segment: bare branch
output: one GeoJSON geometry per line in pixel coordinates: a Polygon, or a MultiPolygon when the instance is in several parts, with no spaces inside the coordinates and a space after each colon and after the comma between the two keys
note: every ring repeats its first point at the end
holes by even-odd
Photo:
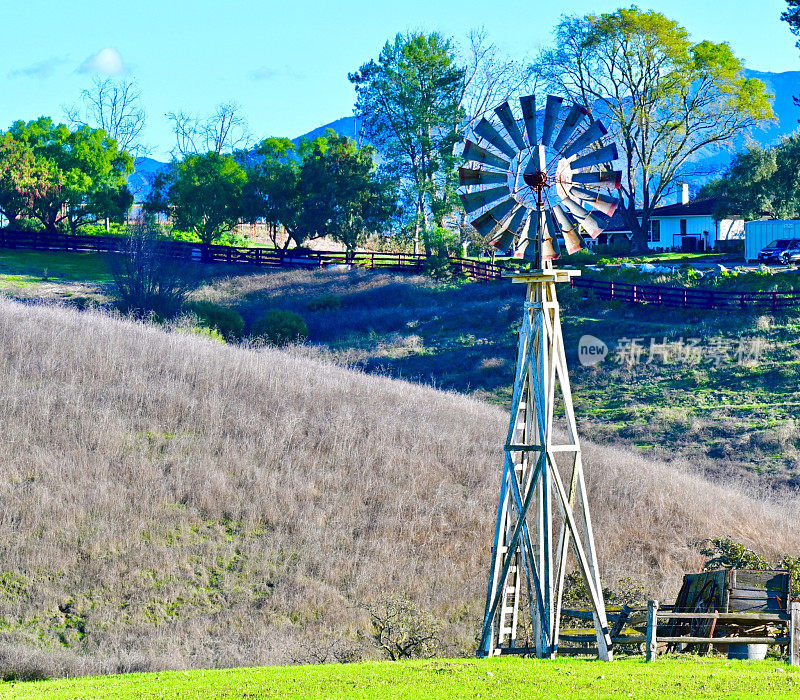
{"type": "Polygon", "coordinates": [[[251,145],[251,135],[248,129],[246,120],[242,114],[240,105],[232,100],[219,105],[209,117],[202,119],[184,111],[167,113],[167,117],[173,124],[173,129],[176,139],[176,145],[172,152],[173,157],[183,157],[203,152],[231,153],[238,149],[245,149],[251,145]]]}
{"type": "Polygon", "coordinates": [[[127,151],[135,156],[146,155],[146,150],[140,139],[146,124],[146,115],[141,103],[141,94],[134,80],[95,77],[91,86],[81,92],[80,104],[64,108],[65,115],[72,128],[84,126],[103,130],[116,141],[120,149],[127,151]]]}

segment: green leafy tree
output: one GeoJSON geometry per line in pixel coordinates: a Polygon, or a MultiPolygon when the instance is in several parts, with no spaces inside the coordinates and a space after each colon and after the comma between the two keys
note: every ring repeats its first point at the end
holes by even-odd
{"type": "Polygon", "coordinates": [[[701,191],[701,196],[717,196],[719,203],[714,213],[717,218],[726,218],[733,214],[749,219],[756,219],[764,216],[776,219],[789,219],[800,218],[800,135],[787,136],[777,147],[765,149],[755,144],[750,145],[746,151],[737,155],[722,177],[707,184],[701,191]]]}
{"type": "Polygon", "coordinates": [[[232,156],[209,152],[201,155],[192,155],[179,162],[174,162],[169,170],[156,176],[146,206],[147,211],[169,213],[176,228],[196,233],[203,244],[209,245],[236,226],[242,213],[243,194],[248,175],[232,156]]]}
{"type": "Polygon", "coordinates": [[[9,133],[0,138],[0,213],[11,223],[20,217],[30,209],[38,179],[35,159],[31,150],[13,139],[9,133]]]}
{"type": "Polygon", "coordinates": [[[459,130],[464,119],[461,103],[464,94],[465,70],[457,65],[454,46],[438,33],[428,34],[412,33],[398,36],[386,43],[377,59],[363,65],[360,70],[349,75],[357,93],[356,112],[361,121],[366,135],[384,159],[387,173],[403,185],[407,199],[413,202],[416,251],[420,231],[423,235],[426,254],[431,255],[431,242],[428,233],[435,226],[442,226],[445,218],[458,206],[454,146],[461,138],[459,130]]]}
{"type": "Polygon", "coordinates": [[[300,158],[291,139],[269,137],[256,146],[253,162],[247,169],[247,183],[244,189],[243,202],[243,217],[250,221],[262,220],[268,225],[274,247],[279,248],[279,233],[282,228],[289,233],[283,245],[284,250],[294,240],[297,246],[303,242],[293,237],[292,232],[297,233],[298,214],[301,208],[299,183],[300,177],[300,158]]]}
{"type": "Polygon", "coordinates": [[[133,170],[133,159],[126,151],[120,151],[115,141],[107,136],[105,131],[84,126],[72,131],[63,124],[56,124],[49,118],[44,117],[30,122],[16,121],[5,134],[31,154],[32,163],[26,155],[27,181],[28,208],[31,215],[41,221],[48,231],[55,232],[61,223],[67,223],[74,234],[81,224],[97,218],[122,219],[132,203],[132,197],[126,186],[126,178],[133,170]]]}
{"type": "Polygon", "coordinates": [[[585,104],[598,116],[603,118],[621,150],[623,173],[620,210],[633,235],[633,252],[646,252],[651,213],[674,182],[696,175],[691,158],[710,145],[724,145],[774,115],[763,82],[743,77],[742,64],[727,43],[692,42],[685,28],[656,11],[641,11],[636,6],[611,13],[563,18],[555,30],[556,48],[543,52],[536,65],[551,90],[585,104]]]}
{"type": "Polygon", "coordinates": [[[328,236],[343,243],[351,253],[362,243],[368,233],[384,231],[395,211],[396,193],[390,181],[376,172],[372,147],[367,146],[359,148],[353,140],[329,130],[324,137],[301,141],[297,148],[287,139],[268,138],[256,148],[256,163],[248,168],[248,180],[244,198],[246,215],[249,220],[262,219],[270,225],[277,246],[277,230],[281,227],[289,234],[284,248],[293,242],[298,246],[311,239],[328,236]]]}
{"type": "Polygon", "coordinates": [[[386,228],[395,210],[396,193],[389,180],[377,175],[373,159],[373,149],[368,146],[359,148],[352,139],[329,133],[324,140],[317,140],[304,155],[300,171],[300,184],[302,207],[299,225],[313,237],[328,236],[344,244],[348,252],[352,253],[365,239],[368,233],[381,232],[386,228]]]}

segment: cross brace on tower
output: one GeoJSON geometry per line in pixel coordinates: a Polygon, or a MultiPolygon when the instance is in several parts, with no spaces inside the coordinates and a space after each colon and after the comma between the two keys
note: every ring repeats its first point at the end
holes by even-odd
{"type": "Polygon", "coordinates": [[[603,598],[568,374],[555,284],[568,281],[578,271],[548,269],[512,275],[514,281],[528,284],[519,341],[510,420],[505,453],[484,620],[478,653],[479,657],[509,653],[532,653],[541,658],[553,658],[557,654],[561,611],[569,553],[573,555],[586,586],[592,604],[599,659],[612,660],[612,647],[603,598]],[[518,646],[520,619],[525,607],[529,608],[533,646],[518,646]],[[554,431],[554,411],[560,391],[566,426],[563,435],[554,431]]]}

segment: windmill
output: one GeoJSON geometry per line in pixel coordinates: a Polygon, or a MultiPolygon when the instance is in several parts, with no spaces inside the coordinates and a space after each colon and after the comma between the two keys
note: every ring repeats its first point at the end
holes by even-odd
{"type": "Polygon", "coordinates": [[[610,166],[618,157],[616,146],[608,142],[607,129],[580,104],[564,105],[561,98],[550,95],[540,118],[532,95],[519,98],[521,118],[517,118],[507,101],[493,109],[497,120],[482,118],[474,127],[475,140],[466,140],[463,155],[468,164],[460,169],[461,199],[474,227],[498,249],[510,252],[514,258],[531,261],[533,269],[509,275],[513,281],[528,285],[519,340],[510,420],[505,451],[485,611],[478,656],[533,652],[539,657],[554,658],[558,649],[561,610],[570,551],[574,557],[591,599],[599,658],[611,661],[612,647],[603,598],[566,361],[556,284],[569,281],[579,271],[552,267],[559,254],[559,237],[570,254],[583,247],[583,233],[597,239],[618,205],[613,190],[620,188],[621,174],[610,166]],[[519,620],[526,607],[530,610],[533,646],[518,645],[519,620]],[[556,431],[554,411],[560,399],[564,414],[563,428],[556,431]]]}

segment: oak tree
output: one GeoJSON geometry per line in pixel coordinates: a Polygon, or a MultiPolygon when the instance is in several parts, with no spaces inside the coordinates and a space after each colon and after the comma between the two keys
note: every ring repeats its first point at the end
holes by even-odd
{"type": "Polygon", "coordinates": [[[744,135],[761,122],[774,116],[763,82],[743,76],[743,66],[727,43],[693,42],[684,27],[656,11],[640,11],[636,6],[606,14],[564,17],[555,30],[556,47],[541,53],[536,66],[550,89],[585,105],[606,123],[622,152],[623,170],[620,212],[633,234],[633,252],[646,252],[650,216],[672,184],[699,174],[693,169],[692,158],[710,145],[728,146],[734,137],[744,135]]]}

